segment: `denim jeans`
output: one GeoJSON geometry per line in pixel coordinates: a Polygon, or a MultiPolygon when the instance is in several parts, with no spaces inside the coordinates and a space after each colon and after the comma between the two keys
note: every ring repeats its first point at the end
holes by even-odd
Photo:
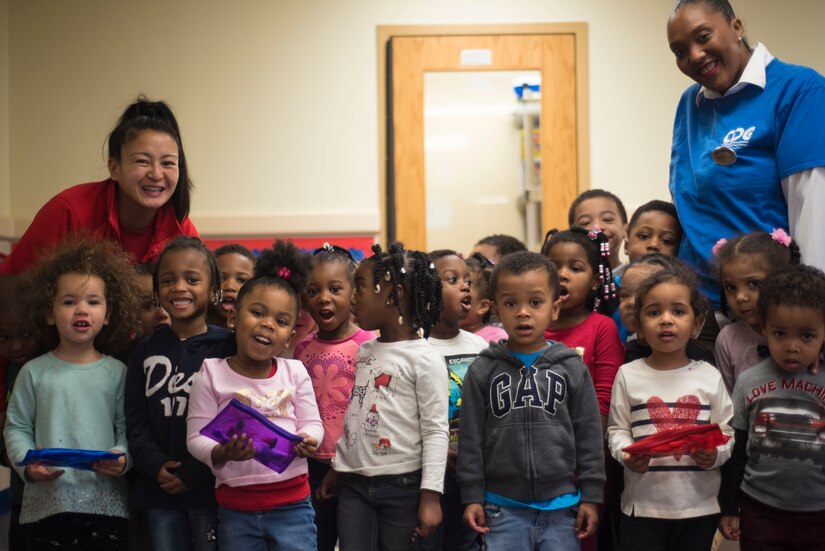
{"type": "Polygon", "coordinates": [[[349,473],[342,473],[338,507],[338,522],[340,551],[408,551],[414,538],[420,497],[421,472],[417,471],[411,473],[368,477],[349,473]]]}
{"type": "Polygon", "coordinates": [[[241,511],[218,507],[219,535],[222,549],[236,549],[246,551],[316,551],[316,528],[314,522],[314,511],[309,497],[300,501],[269,510],[259,511],[241,511]]]}
{"type": "Polygon", "coordinates": [[[170,510],[151,508],[148,511],[148,520],[150,527],[150,533],[154,551],[214,551],[218,550],[216,513],[214,509],[170,510]]]}
{"type": "Polygon", "coordinates": [[[581,548],[575,529],[578,507],[571,507],[548,511],[526,508],[503,507],[495,504],[486,503],[484,507],[486,523],[490,530],[484,537],[487,551],[512,551],[516,550],[533,551],[577,551],[581,548]]]}

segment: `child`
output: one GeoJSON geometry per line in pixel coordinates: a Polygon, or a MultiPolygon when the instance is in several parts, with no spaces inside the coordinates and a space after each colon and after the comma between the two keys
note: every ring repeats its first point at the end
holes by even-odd
{"type": "Polygon", "coordinates": [[[123,403],[126,366],[108,354],[119,353],[129,346],[131,332],[137,327],[137,291],[128,255],[114,242],[77,236],[58,245],[28,274],[25,311],[30,325],[40,327],[43,335],[54,344],[51,351],[28,362],[19,373],[14,387],[4,434],[10,463],[25,481],[20,522],[24,525],[29,549],[126,549],[128,537],[128,501],[126,480],[121,476],[131,464],[127,449],[123,403]],[[123,454],[117,459],[93,463],[93,471],[74,469],[53,469],[33,464],[17,467],[28,451],[39,447],[108,450],[123,454]]]}
{"type": "Polygon", "coordinates": [[[304,309],[309,312],[319,329],[295,347],[295,358],[304,363],[311,380],[324,428],[324,437],[313,457],[308,459],[309,481],[313,496],[319,551],[333,551],[338,538],[337,521],[337,500],[319,501],[314,495],[325,475],[335,454],[335,444],[343,432],[344,417],[355,380],[355,366],[356,354],[361,343],[375,338],[374,333],[361,329],[351,321],[351,306],[354,287],[353,275],[357,266],[349,250],[326,243],[313,252],[310,262],[309,281],[303,295],[304,309]]]}
{"type": "Polygon", "coordinates": [[[635,210],[627,226],[624,250],[631,263],[648,254],[658,253],[676,258],[682,236],[682,229],[679,222],[675,206],[669,202],[658,200],[653,200],[641,206],[635,210]]]}
{"type": "Polygon", "coordinates": [[[227,357],[236,353],[231,331],[206,323],[208,303],[217,303],[221,283],[219,270],[211,251],[197,238],[179,237],[169,243],[159,257],[153,283],[161,306],[170,313],[171,325],[159,327],[151,337],[138,343],[131,357],[126,385],[126,409],[127,435],[138,472],[137,480],[132,487],[131,498],[136,507],[147,510],[154,550],[217,549],[214,487],[214,478],[209,468],[191,456],[186,448],[186,420],[191,384],[205,358],[227,357]]]}
{"type": "Polygon", "coordinates": [[[308,338],[313,333],[317,331],[317,327],[311,315],[303,306],[300,311],[294,327],[295,332],[295,336],[289,344],[278,356],[287,359],[293,359],[295,356],[294,352],[298,345],[308,338]]]}
{"type": "Polygon", "coordinates": [[[210,317],[218,325],[226,328],[230,312],[233,310],[240,289],[253,275],[256,262],[256,258],[250,250],[239,244],[227,244],[216,249],[214,254],[221,274],[222,285],[221,290],[221,298],[218,304],[210,308],[210,317]]]}
{"type": "Polygon", "coordinates": [[[590,372],[599,402],[599,407],[605,424],[609,412],[611,391],[616,373],[624,358],[624,350],[615,325],[607,315],[614,307],[618,300],[608,264],[609,256],[605,254],[606,236],[597,231],[589,231],[576,227],[552,234],[542,247],[542,254],[548,257],[555,266],[559,275],[560,309],[558,316],[550,322],[545,337],[562,343],[579,353],[590,372]],[[598,301],[598,311],[594,311],[594,301],[598,301]],[[601,294],[598,299],[593,299],[597,291],[601,294]]]}
{"type": "Polygon", "coordinates": [[[471,253],[471,255],[479,253],[488,259],[492,264],[496,264],[505,255],[515,252],[527,250],[523,242],[516,238],[508,235],[499,234],[495,234],[486,237],[478,241],[471,253]]]}
{"type": "Polygon", "coordinates": [[[425,340],[443,308],[439,278],[430,259],[424,252],[404,250],[399,242],[385,252],[376,244],[373,256],[361,262],[356,272],[353,308],[357,322],[364,330],[380,330],[380,338],[362,343],[357,355],[356,380],[347,411],[343,433],[336,446],[336,455],[319,491],[321,499],[334,496],[340,484],[338,520],[341,551],[364,551],[408,548],[414,535],[429,536],[442,520],[439,496],[442,492],[448,445],[448,398],[447,375],[442,358],[425,340]]]}
{"type": "MultiPolygon", "coordinates": [[[[677,258],[659,253],[645,255],[628,265],[623,274],[619,309],[622,320],[632,332],[625,345],[625,363],[650,356],[652,349],[636,334],[637,328],[635,308],[636,291],[645,279],[664,269],[691,271],[689,267],[677,258]]],[[[714,356],[707,350],[698,345],[694,339],[690,339],[686,348],[686,355],[693,360],[701,360],[715,366],[714,356]]]]}
{"type": "Polygon", "coordinates": [[[470,275],[466,264],[456,251],[443,249],[431,252],[430,257],[440,278],[444,307],[438,322],[433,326],[428,341],[442,357],[447,370],[449,390],[449,446],[442,507],[443,522],[432,536],[421,541],[422,550],[471,550],[480,549],[477,543],[477,534],[462,522],[463,508],[455,473],[459,433],[460,410],[463,381],[470,365],[488,344],[484,339],[460,328],[459,324],[469,313],[472,306],[470,288],[470,275]]]}
{"type": "Polygon", "coordinates": [[[821,355],[825,347],[825,274],[815,268],[804,266],[788,266],[765,279],[760,288],[758,310],[771,356],[747,370],[737,380],[733,391],[734,413],[732,425],[736,432],[732,459],[723,469],[723,484],[720,500],[723,515],[718,526],[727,539],[739,539],[741,550],[773,549],[796,550],[820,549],[825,538],[825,480],[822,429],[825,412],[825,372],[821,368],[821,355]]]}
{"type": "Polygon", "coordinates": [[[717,499],[720,478],[719,467],[728,459],[732,442],[714,448],[697,450],[686,456],[655,458],[645,455],[631,455],[622,450],[629,445],[657,432],[688,425],[717,423],[725,434],[733,433],[728,424],[732,415],[732,405],[718,371],[712,365],[687,358],[686,348],[689,338],[699,332],[708,301],[698,292],[693,274],[678,270],[662,270],[646,279],[639,287],[636,297],[636,318],[639,332],[651,348],[651,356],[621,366],[613,390],[607,436],[611,455],[624,466],[624,489],[621,500],[620,545],[622,550],[659,549],[692,551],[710,549],[715,533],[719,510],[717,499]]]}
{"type": "Polygon", "coordinates": [[[506,333],[500,326],[491,324],[492,310],[492,296],[490,292],[490,280],[493,264],[480,253],[475,253],[465,261],[471,277],[470,285],[471,307],[467,316],[459,325],[461,329],[474,333],[489,342],[496,342],[502,339],[506,339],[506,333]]]}
{"type": "MultiPolygon", "coordinates": [[[[7,403],[17,377],[24,364],[37,355],[37,341],[31,328],[25,324],[21,301],[22,282],[15,276],[0,276],[0,349],[0,360],[6,360],[5,387],[8,391],[7,403]]],[[[11,468],[9,492],[11,503],[11,512],[9,520],[8,543],[8,551],[27,551],[27,542],[24,529],[20,522],[20,515],[22,507],[24,482],[7,460],[5,440],[0,440],[0,459],[4,466],[11,468]]],[[[5,410],[1,417],[0,426],[5,425],[5,410]]]]}
{"type": "Polygon", "coordinates": [[[484,535],[489,551],[524,549],[578,549],[578,540],[595,533],[598,520],[597,504],[601,502],[604,479],[603,447],[597,400],[588,371],[576,353],[560,343],[545,342],[544,329],[559,313],[559,281],[555,266],[546,258],[533,252],[519,252],[506,256],[494,269],[491,283],[496,309],[509,338],[501,343],[493,343],[481,353],[465,377],[462,398],[459,447],[458,478],[465,507],[464,520],[477,532],[484,535]]]}
{"type": "Polygon", "coordinates": [[[168,312],[160,306],[155,295],[153,284],[153,275],[155,267],[154,263],[135,264],[136,274],[136,281],[139,292],[139,304],[140,308],[139,313],[140,329],[137,335],[138,339],[148,337],[152,335],[156,329],[162,325],[169,325],[170,319],[168,312]]]}
{"type": "Polygon", "coordinates": [[[219,540],[222,548],[291,551],[315,549],[316,538],[305,457],[314,453],[324,433],[310,379],[302,364],[296,360],[277,358],[277,354],[294,336],[293,327],[299,311],[300,294],[306,280],[307,270],[302,254],[291,242],[277,241],[272,248],[263,251],[252,278],[240,290],[229,317],[229,326],[235,329],[237,355],[224,359],[206,359],[192,386],[186,445],[194,457],[211,467],[216,477],[216,497],[219,508],[219,540]],[[281,474],[252,460],[256,452],[251,439],[247,440],[245,434],[235,435],[226,444],[219,444],[198,432],[235,398],[258,410],[279,427],[304,438],[295,448],[301,458],[293,460],[281,474]]]}
{"type": "Polygon", "coordinates": [[[569,208],[568,217],[568,223],[571,228],[575,226],[589,230],[596,227],[602,230],[607,238],[610,246],[610,266],[615,276],[620,276],[623,268],[619,255],[622,243],[625,238],[628,220],[625,208],[621,200],[615,194],[599,189],[590,189],[578,195],[569,208]]]}
{"type": "Polygon", "coordinates": [[[759,349],[767,344],[761,332],[762,323],[759,318],[757,308],[761,282],[772,272],[783,267],[800,263],[800,252],[796,243],[782,229],[775,229],[772,233],[756,232],[741,235],[729,241],[721,239],[714,248],[719,269],[724,301],[737,321],[725,326],[720,332],[716,340],[715,351],[718,366],[729,392],[733,391],[736,379],[747,369],[761,361],[764,356],[760,356],[759,349]]]}

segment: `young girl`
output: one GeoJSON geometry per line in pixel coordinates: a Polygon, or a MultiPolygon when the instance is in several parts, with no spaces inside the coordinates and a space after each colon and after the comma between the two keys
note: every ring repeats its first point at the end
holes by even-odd
{"type": "Polygon", "coordinates": [[[772,272],[783,267],[800,262],[800,252],[798,246],[784,230],[774,229],[771,233],[755,232],[741,235],[729,241],[725,239],[720,240],[714,248],[725,302],[736,320],[722,329],[717,338],[715,348],[716,361],[728,391],[732,392],[736,380],[742,372],[761,361],[758,349],[766,345],[765,337],[761,333],[761,324],[757,310],[760,283],[772,272]]]}
{"type": "Polygon", "coordinates": [[[235,329],[237,354],[225,359],[206,359],[192,386],[187,445],[194,457],[211,467],[217,479],[215,492],[219,508],[219,539],[223,548],[295,551],[315,548],[316,538],[305,457],[315,452],[324,434],[310,379],[300,362],[276,357],[294,336],[294,324],[299,312],[301,292],[306,279],[307,269],[301,253],[291,242],[277,241],[272,248],[263,251],[252,278],[241,289],[234,310],[230,313],[229,326],[235,329]],[[252,460],[256,452],[251,439],[236,435],[222,445],[198,432],[235,398],[258,410],[279,427],[304,437],[295,450],[302,458],[293,460],[281,474],[252,460]]]}
{"type": "Polygon", "coordinates": [[[131,463],[127,450],[123,401],[126,366],[109,355],[128,348],[130,332],[137,328],[137,291],[128,256],[113,242],[76,237],[60,244],[33,269],[28,278],[27,303],[24,310],[31,318],[31,324],[42,329],[52,351],[26,363],[16,380],[4,433],[10,462],[26,482],[20,519],[26,530],[29,549],[126,549],[128,536],[127,482],[121,476],[131,463]],[[118,459],[96,462],[91,471],[73,469],[57,470],[31,464],[24,467],[16,466],[29,451],[40,447],[109,450],[123,454],[118,459]]]}
{"type": "Polygon", "coordinates": [[[319,498],[334,497],[340,484],[339,507],[340,551],[366,551],[382,549],[407,549],[415,533],[426,538],[441,522],[439,496],[442,492],[448,445],[448,389],[443,360],[425,340],[442,309],[441,285],[433,263],[425,253],[404,250],[402,244],[393,244],[386,253],[377,244],[373,249],[374,255],[360,264],[355,274],[354,311],[357,323],[365,330],[380,330],[380,338],[362,344],[357,356],[355,383],[347,411],[343,433],[336,446],[336,455],[319,491],[319,498]]]}
{"type": "Polygon", "coordinates": [[[471,307],[466,318],[458,324],[462,330],[474,333],[489,342],[497,342],[502,339],[506,339],[507,335],[502,327],[490,324],[492,313],[492,297],[490,289],[490,281],[493,265],[489,260],[480,253],[475,253],[465,261],[470,274],[470,285],[471,307]]]}
{"type": "Polygon", "coordinates": [[[220,271],[222,283],[221,292],[221,299],[218,304],[210,308],[210,317],[218,326],[227,327],[228,319],[236,303],[239,290],[253,275],[256,262],[256,258],[250,250],[239,244],[227,244],[216,249],[214,254],[220,271]]]}
{"type": "Polygon", "coordinates": [[[771,356],[742,374],[736,382],[733,395],[734,415],[732,424],[736,434],[732,459],[723,469],[723,480],[720,502],[723,514],[718,528],[726,538],[740,541],[742,551],[771,549],[802,550],[821,549],[825,536],[825,478],[822,431],[825,408],[825,373],[822,369],[822,353],[825,348],[825,275],[820,270],[805,266],[789,266],[768,277],[761,285],[758,309],[771,356]]]}
{"type": "Polygon", "coordinates": [[[469,367],[488,343],[482,338],[460,328],[460,323],[469,313],[472,307],[469,270],[463,259],[453,250],[444,249],[431,252],[430,257],[440,278],[444,308],[437,323],[432,328],[428,342],[441,355],[448,377],[449,399],[448,415],[449,423],[449,447],[444,491],[442,501],[443,522],[432,536],[421,541],[421,550],[438,550],[447,549],[459,551],[480,549],[476,542],[478,534],[463,522],[463,507],[456,477],[456,471],[460,416],[459,412],[462,401],[463,381],[469,367]]]}
{"type": "Polygon", "coordinates": [[[627,213],[623,203],[619,197],[608,191],[600,189],[590,189],[578,195],[571,204],[568,213],[568,223],[570,227],[579,227],[589,230],[594,228],[600,228],[609,242],[609,264],[615,275],[619,276],[623,270],[623,265],[620,258],[621,245],[626,235],[628,220],[627,213]]]}
{"type": "Polygon", "coordinates": [[[718,370],[704,362],[690,360],[686,353],[687,342],[699,331],[708,301],[697,291],[695,277],[681,270],[663,270],[646,279],[637,290],[636,307],[637,330],[651,348],[651,356],[623,365],[617,375],[613,391],[607,435],[611,455],[624,466],[624,489],[621,500],[620,542],[622,550],[645,549],[666,549],[670,551],[710,549],[715,533],[719,510],[717,499],[720,479],[719,468],[729,457],[732,442],[714,448],[694,451],[690,455],[659,458],[628,454],[622,450],[633,443],[657,432],[688,425],[717,423],[725,434],[733,434],[728,424],[734,411],[718,370]]]}
{"type": "Polygon", "coordinates": [[[168,244],[161,254],[154,274],[154,287],[161,305],[170,315],[171,325],[158,327],[151,337],[138,343],[131,357],[126,385],[126,416],[128,441],[139,474],[131,490],[131,499],[138,508],[147,510],[154,550],[217,549],[214,491],[214,478],[209,468],[191,456],[186,448],[186,419],[192,382],[205,358],[232,356],[236,350],[231,331],[206,324],[208,304],[219,302],[221,279],[214,256],[198,238],[179,237],[168,244]]]}
{"type": "Polygon", "coordinates": [[[624,350],[615,325],[608,316],[619,300],[610,269],[610,256],[606,236],[597,230],[589,231],[575,226],[567,230],[550,234],[542,248],[542,254],[550,258],[559,272],[561,309],[557,320],[551,322],[545,334],[547,339],[561,342],[579,353],[590,372],[595,387],[604,424],[609,413],[611,391],[615,375],[624,358],[624,350]]]}
{"type": "Polygon", "coordinates": [[[140,327],[136,336],[136,340],[151,336],[157,328],[163,325],[169,325],[170,319],[168,312],[159,305],[154,292],[153,277],[155,267],[155,263],[142,263],[135,265],[136,275],[136,281],[139,292],[139,315],[140,327]]]}
{"type": "MultiPolygon", "coordinates": [[[[308,461],[310,487],[314,494],[320,485],[335,454],[335,445],[342,433],[347,405],[355,380],[355,358],[360,344],[375,337],[374,333],[361,329],[351,321],[351,305],[354,288],[353,276],[357,265],[348,250],[326,243],[313,252],[310,263],[309,281],[303,296],[303,305],[317,325],[318,331],[295,347],[295,358],[303,362],[309,374],[324,427],[324,436],[316,453],[308,461]]],[[[333,551],[338,538],[337,518],[337,500],[318,501],[313,494],[313,504],[316,513],[315,520],[318,531],[318,551],[333,551]]]]}

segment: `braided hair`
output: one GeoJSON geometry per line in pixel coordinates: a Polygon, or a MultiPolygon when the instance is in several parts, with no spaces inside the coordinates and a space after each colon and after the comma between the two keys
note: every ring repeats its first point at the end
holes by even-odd
{"type": "Polygon", "coordinates": [[[441,282],[434,265],[428,254],[420,251],[405,250],[402,243],[392,243],[387,251],[383,251],[379,244],[372,246],[373,256],[368,259],[374,263],[374,285],[385,283],[391,284],[391,296],[399,311],[399,315],[404,315],[397,291],[397,285],[405,289],[413,331],[421,331],[424,338],[427,338],[433,325],[439,321],[443,305],[441,282]]]}
{"type": "Polygon", "coordinates": [[[558,243],[574,243],[580,245],[585,252],[589,263],[594,273],[598,275],[600,282],[598,290],[592,293],[586,304],[589,309],[592,305],[593,311],[610,316],[618,305],[619,300],[610,262],[610,249],[608,239],[601,230],[595,227],[590,230],[575,226],[563,231],[553,230],[548,231],[541,249],[541,254],[549,257],[550,250],[558,243]]]}
{"type": "MultiPolygon", "coordinates": [[[[493,263],[482,254],[477,252],[465,260],[468,270],[473,278],[471,288],[475,287],[479,289],[478,293],[480,297],[484,299],[493,300],[491,289],[491,277],[493,269],[493,263]]],[[[492,307],[483,315],[482,320],[483,325],[489,323],[492,316],[492,307]]]]}
{"type": "Polygon", "coordinates": [[[300,296],[306,284],[309,270],[309,262],[306,254],[296,247],[292,241],[276,240],[271,248],[264,249],[256,261],[253,277],[243,285],[238,293],[236,309],[238,309],[245,296],[255,288],[262,285],[275,287],[283,290],[293,298],[296,306],[296,319],[301,307],[300,296]]]}

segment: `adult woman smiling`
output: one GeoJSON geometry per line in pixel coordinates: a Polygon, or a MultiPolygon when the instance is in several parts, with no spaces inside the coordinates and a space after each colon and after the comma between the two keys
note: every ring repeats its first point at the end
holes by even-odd
{"type": "Polygon", "coordinates": [[[697,82],[683,93],[678,106],[674,126],[669,187],[685,233],[679,255],[701,273],[703,290],[719,308],[719,285],[712,266],[712,248],[718,239],[750,231],[789,228],[801,247],[804,262],[825,267],[825,217],[821,214],[825,205],[825,91],[825,78],[811,69],[788,64],[773,57],[761,43],[752,49],[744,36],[743,26],[727,0],[679,0],[667,24],[668,41],[680,71],[697,82]]]}
{"type": "Polygon", "coordinates": [[[29,268],[44,249],[60,240],[65,235],[77,232],[85,232],[116,241],[140,263],[154,259],[168,240],[182,234],[197,236],[197,230],[188,218],[191,186],[181,137],[176,118],[166,103],[150,101],[144,97],[140,97],[126,108],[108,138],[108,167],[110,176],[107,180],[77,185],[60,192],[42,207],[2,267],[2,273],[16,274],[29,268]]]}

